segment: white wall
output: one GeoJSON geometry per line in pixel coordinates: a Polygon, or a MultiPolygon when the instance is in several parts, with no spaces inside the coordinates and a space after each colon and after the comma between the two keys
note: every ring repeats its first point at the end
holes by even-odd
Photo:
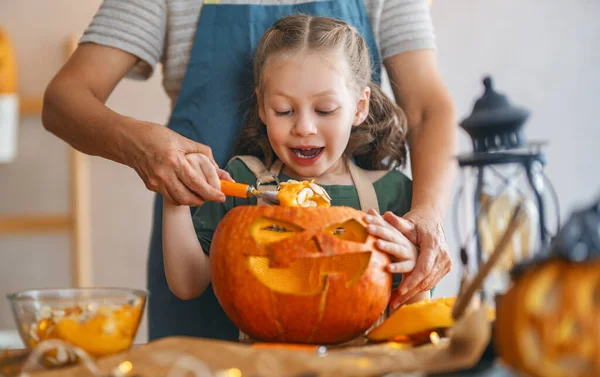
{"type": "MultiPolygon", "coordinates": [[[[431,8],[438,37],[440,69],[456,102],[461,119],[470,113],[474,99],[482,93],[481,77],[487,72],[494,76],[497,89],[507,94],[517,104],[527,107],[532,113],[525,132],[531,139],[549,139],[547,171],[558,192],[563,216],[576,205],[587,202],[600,192],[600,176],[597,163],[600,159],[600,151],[594,147],[600,136],[595,107],[600,97],[600,27],[597,21],[600,15],[600,3],[594,0],[530,1],[508,0],[435,0],[431,8]]],[[[151,213],[151,197],[133,171],[112,162],[91,158],[93,247],[96,285],[144,287],[147,250],[151,213]]],[[[11,34],[16,45],[21,75],[21,90],[27,94],[39,94],[62,62],[63,40],[72,32],[82,32],[94,13],[101,0],[0,1],[0,22],[11,34]]],[[[43,129],[39,119],[25,119],[20,126],[18,159],[13,163],[0,166],[0,213],[20,211],[61,211],[67,208],[67,154],[63,144],[43,129]]],[[[60,234],[40,237],[0,238],[0,295],[25,288],[68,285],[69,279],[68,238],[60,234]]],[[[125,81],[118,86],[108,103],[114,110],[142,119],[163,123],[167,120],[169,103],[160,85],[160,73],[147,82],[125,81]]],[[[456,292],[459,267],[456,263],[454,270],[438,285],[437,295],[450,295],[456,292]]],[[[12,328],[13,324],[6,300],[0,297],[0,329],[12,328]]],[[[453,256],[457,257],[457,242],[450,227],[451,210],[445,225],[453,256]]],[[[469,150],[468,140],[463,135],[460,146],[463,151],[469,150]]],[[[138,340],[145,340],[146,328],[142,326],[138,340]]]]}
{"type": "MultiPolygon", "coordinates": [[[[93,157],[90,161],[91,175],[92,244],[94,255],[94,284],[100,286],[124,286],[138,288],[145,288],[145,271],[151,216],[151,196],[133,170],[106,160],[93,157]]],[[[72,33],[82,33],[102,0],[0,1],[0,24],[8,30],[15,45],[20,72],[21,90],[25,95],[40,95],[51,78],[63,62],[65,39],[72,33]]],[[[68,200],[67,194],[68,182],[67,150],[64,143],[44,130],[38,117],[22,120],[19,130],[18,157],[12,164],[0,165],[0,213],[29,212],[59,212],[67,210],[68,200]]],[[[4,297],[6,293],[27,288],[64,286],[70,283],[69,237],[61,234],[52,235],[0,238],[0,330],[14,327],[7,302],[4,297]]],[[[118,85],[107,104],[115,110],[134,117],[163,124],[168,119],[169,101],[161,87],[160,69],[148,82],[124,81],[118,85]]],[[[137,341],[146,339],[146,327],[143,323],[137,341]]]]}
{"type": "MultiPolygon", "coordinates": [[[[531,115],[525,126],[525,133],[530,140],[548,140],[546,172],[558,194],[563,221],[576,206],[588,204],[600,194],[600,150],[597,146],[600,136],[597,114],[600,92],[600,2],[593,0],[553,0],[549,1],[489,0],[433,1],[432,13],[438,40],[440,69],[455,101],[461,120],[471,113],[474,102],[483,92],[481,80],[486,73],[493,76],[496,90],[507,95],[512,102],[531,110],[531,115]]],[[[448,217],[446,224],[446,231],[455,259],[455,270],[441,283],[446,284],[439,291],[457,287],[456,275],[460,270],[457,243],[448,217]]],[[[471,145],[466,133],[461,131],[461,152],[471,151],[471,145]]]]}

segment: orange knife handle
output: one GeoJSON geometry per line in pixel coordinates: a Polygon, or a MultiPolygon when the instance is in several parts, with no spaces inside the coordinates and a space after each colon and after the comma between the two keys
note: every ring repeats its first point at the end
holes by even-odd
{"type": "Polygon", "coordinates": [[[240,198],[245,198],[249,197],[249,185],[240,183],[233,182],[225,180],[220,180],[221,187],[221,191],[227,196],[239,197],[240,198]]]}

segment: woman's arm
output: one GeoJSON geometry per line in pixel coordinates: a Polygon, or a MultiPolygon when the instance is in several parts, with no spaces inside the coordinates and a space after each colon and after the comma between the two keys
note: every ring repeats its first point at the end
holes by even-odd
{"type": "Polygon", "coordinates": [[[404,111],[408,120],[408,135],[413,183],[412,208],[427,207],[436,211],[440,218],[444,217],[448,205],[456,168],[455,155],[458,149],[458,129],[454,104],[437,68],[434,51],[429,50],[420,50],[400,54],[387,59],[385,63],[397,103],[404,111]]]}
{"type": "Polygon", "coordinates": [[[453,102],[437,68],[434,51],[428,50],[418,50],[400,54],[387,59],[385,63],[397,102],[405,112],[408,120],[408,139],[413,180],[413,189],[411,210],[401,219],[389,214],[386,219],[404,233],[411,241],[419,246],[420,252],[415,269],[401,283],[398,303],[406,301],[419,292],[427,291],[437,284],[451,269],[451,261],[442,225],[444,216],[447,209],[456,167],[455,155],[458,147],[458,130],[453,102]]]}
{"type": "Polygon", "coordinates": [[[185,158],[185,153],[201,153],[206,155],[212,160],[211,148],[185,138],[161,125],[137,120],[114,112],[105,105],[106,100],[116,86],[137,61],[135,56],[119,49],[91,43],[86,43],[79,46],[62,69],[56,75],[46,89],[42,114],[42,121],[45,128],[83,153],[100,156],[132,167],[141,177],[149,189],[161,193],[177,204],[200,205],[204,199],[222,201],[226,198],[219,191],[197,176],[185,158]]]}
{"type": "Polygon", "coordinates": [[[166,278],[170,290],[180,299],[187,300],[200,296],[208,286],[211,280],[209,258],[203,251],[195,231],[189,206],[177,206],[164,198],[163,205],[163,225],[162,230],[163,256],[166,278]]]}

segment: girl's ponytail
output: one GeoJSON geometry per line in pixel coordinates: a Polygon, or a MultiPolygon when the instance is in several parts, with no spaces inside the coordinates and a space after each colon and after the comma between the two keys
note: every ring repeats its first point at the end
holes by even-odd
{"type": "Polygon", "coordinates": [[[388,97],[377,84],[372,82],[368,85],[371,90],[369,105],[369,114],[365,122],[353,129],[346,151],[347,156],[354,158],[358,166],[370,170],[389,169],[405,165],[407,154],[406,137],[407,121],[403,111],[394,103],[388,97]]]}

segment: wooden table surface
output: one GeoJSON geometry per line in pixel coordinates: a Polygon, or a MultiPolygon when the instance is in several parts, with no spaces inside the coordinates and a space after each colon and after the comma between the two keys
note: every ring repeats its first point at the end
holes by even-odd
{"type": "MultiPolygon", "coordinates": [[[[497,359],[491,344],[485,351],[477,365],[470,369],[466,370],[431,375],[428,377],[518,377],[509,371],[500,364],[497,359]]],[[[4,350],[0,349],[0,377],[16,377],[20,372],[20,370],[30,351],[23,349],[16,349],[4,350]]],[[[391,377],[402,377],[404,374],[399,373],[388,376],[391,377]]],[[[133,347],[143,346],[143,344],[137,344],[133,347]]]]}

